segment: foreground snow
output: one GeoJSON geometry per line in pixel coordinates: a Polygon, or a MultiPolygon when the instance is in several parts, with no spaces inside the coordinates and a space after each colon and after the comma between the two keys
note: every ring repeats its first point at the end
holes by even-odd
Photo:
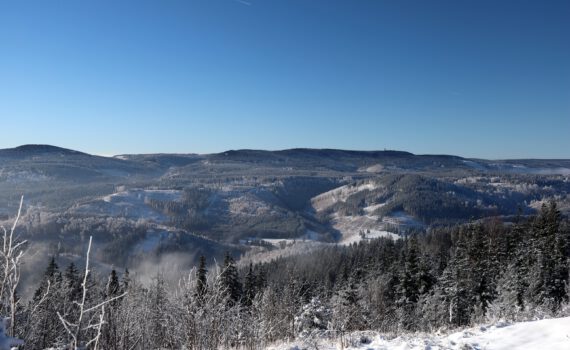
{"type": "MultiPolygon", "coordinates": [[[[530,349],[566,350],[570,349],[570,317],[550,319],[512,324],[500,324],[472,328],[446,335],[433,335],[423,334],[399,336],[391,339],[374,332],[360,332],[354,333],[349,337],[349,346],[343,349],[390,350],[418,350],[422,349],[439,350],[447,349],[460,350],[473,349],[484,350],[530,349]]],[[[313,341],[302,341],[274,346],[267,348],[273,350],[285,350],[318,349],[325,350],[340,349],[340,341],[323,341],[319,342],[313,341]]]]}

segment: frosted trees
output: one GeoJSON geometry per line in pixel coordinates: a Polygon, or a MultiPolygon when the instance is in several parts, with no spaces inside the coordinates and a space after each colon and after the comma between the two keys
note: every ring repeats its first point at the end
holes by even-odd
{"type": "Polygon", "coordinates": [[[454,255],[449,263],[440,280],[440,285],[445,304],[447,306],[449,323],[456,326],[460,326],[468,324],[470,320],[471,305],[472,283],[469,277],[469,259],[467,247],[467,239],[466,235],[463,231],[459,236],[456,246],[454,255]]]}
{"type": "Polygon", "coordinates": [[[420,265],[420,255],[416,237],[412,236],[407,242],[406,247],[403,252],[403,270],[401,274],[399,288],[398,292],[399,296],[397,302],[400,319],[401,327],[406,330],[413,329],[416,321],[414,314],[420,295],[421,282],[420,265]]]}
{"type": "Polygon", "coordinates": [[[102,328],[104,323],[105,311],[106,305],[124,296],[125,294],[119,295],[106,300],[93,306],[87,305],[89,288],[88,284],[90,269],[89,260],[92,243],[92,237],[90,237],[86,255],[85,271],[83,276],[81,300],[77,303],[79,310],[76,318],[72,319],[67,318],[58,311],[57,315],[69,337],[72,338],[68,346],[73,349],[85,348],[93,344],[93,349],[98,349],[102,328]]]}
{"type": "Polygon", "coordinates": [[[303,338],[314,337],[327,330],[331,319],[331,313],[330,308],[317,297],[313,297],[310,302],[303,305],[301,311],[295,318],[295,327],[297,335],[303,338]]]}
{"type": "Polygon", "coordinates": [[[535,271],[534,280],[534,292],[536,299],[539,303],[546,303],[550,305],[553,311],[558,309],[561,303],[568,300],[567,288],[569,268],[567,255],[568,243],[568,234],[562,230],[561,221],[561,215],[554,202],[551,202],[549,206],[543,206],[541,214],[537,219],[538,223],[535,227],[537,239],[536,251],[538,267],[535,271]]]}
{"type": "MultiPolygon", "coordinates": [[[[115,308],[114,329],[106,331],[115,334],[115,341],[109,338],[103,338],[103,342],[101,348],[106,349],[126,350],[137,349],[141,349],[144,344],[148,344],[148,339],[150,335],[148,322],[150,318],[148,304],[150,303],[148,295],[148,291],[135,281],[131,281],[127,271],[123,276],[121,287],[121,293],[127,293],[117,304],[115,308]]],[[[112,327],[109,323],[104,327],[112,327]]]]}
{"type": "Polygon", "coordinates": [[[43,278],[31,301],[26,332],[26,349],[42,349],[53,345],[64,331],[62,324],[53,321],[58,312],[68,315],[74,314],[75,310],[75,306],[73,301],[65,297],[62,277],[55,259],[52,256],[44,273],[43,278]]]}
{"type": "Polygon", "coordinates": [[[238,299],[234,299],[232,295],[232,284],[237,281],[237,271],[230,260],[226,258],[226,262],[222,268],[218,266],[207,274],[206,266],[201,264],[200,269],[191,271],[188,277],[181,282],[178,294],[177,307],[183,306],[182,312],[183,328],[186,337],[183,342],[188,349],[208,349],[229,348],[237,346],[243,342],[243,334],[248,332],[243,328],[250,326],[244,323],[244,311],[238,299]],[[207,275],[207,279],[203,278],[207,275]]]}
{"type": "MultiPolygon", "coordinates": [[[[530,220],[532,225],[501,226],[495,231],[486,224],[455,227],[395,241],[381,239],[347,247],[324,248],[316,253],[281,258],[260,265],[248,264],[239,269],[228,253],[223,264],[207,266],[205,257],[201,257],[198,266],[175,288],[158,274],[154,280],[144,285],[126,272],[122,277],[114,270],[103,278],[92,273],[89,261],[90,243],[84,273],[71,264],[62,271],[54,258],[50,260],[35,295],[29,304],[20,306],[16,334],[26,341],[22,349],[61,348],[79,348],[119,350],[140,350],[150,348],[223,349],[235,348],[252,350],[264,348],[270,342],[317,336],[346,335],[352,331],[372,329],[384,332],[426,330],[467,325],[477,321],[477,317],[496,313],[503,317],[536,316],[520,312],[524,307],[539,311],[542,304],[553,315],[567,299],[568,265],[568,230],[555,207],[546,207],[538,218],[530,220]]],[[[10,310],[10,289],[7,281],[2,287],[2,310],[10,310]]],[[[5,268],[6,256],[17,256],[8,249],[1,258],[0,278],[10,281],[5,268]]],[[[6,247],[10,247],[10,231],[5,231],[6,247]]]]}
{"type": "Polygon", "coordinates": [[[2,227],[3,234],[2,245],[0,253],[1,264],[0,277],[1,277],[0,292],[1,303],[0,304],[0,315],[5,314],[9,315],[11,321],[8,331],[8,335],[13,336],[16,312],[19,301],[16,296],[16,292],[20,279],[20,267],[24,253],[25,240],[19,240],[15,235],[15,230],[21,215],[23,203],[23,195],[20,200],[19,208],[16,217],[10,230],[2,227]]]}
{"type": "Polygon", "coordinates": [[[20,217],[23,203],[23,197],[22,195],[17,215],[10,230],[2,227],[3,235],[0,266],[0,276],[1,280],[0,289],[0,315],[8,314],[11,320],[10,325],[6,330],[7,319],[3,317],[0,321],[0,350],[8,349],[12,346],[16,346],[22,343],[20,340],[14,338],[16,313],[19,301],[16,295],[16,291],[20,280],[20,267],[26,242],[18,239],[15,235],[15,230],[20,217]]]}

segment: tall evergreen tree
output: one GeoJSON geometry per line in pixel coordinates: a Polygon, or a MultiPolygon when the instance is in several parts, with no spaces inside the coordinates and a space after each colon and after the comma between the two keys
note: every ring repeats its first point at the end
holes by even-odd
{"type": "Polygon", "coordinates": [[[403,268],[402,275],[400,279],[400,299],[399,304],[402,306],[416,303],[418,301],[420,292],[420,260],[417,241],[417,237],[413,236],[406,242],[406,248],[403,252],[403,268]]]}
{"type": "Polygon", "coordinates": [[[561,303],[568,300],[568,292],[566,288],[568,281],[568,273],[569,269],[567,253],[567,235],[561,231],[561,215],[554,201],[547,205],[543,205],[542,210],[534,226],[538,239],[536,252],[538,266],[535,267],[533,276],[536,280],[533,286],[535,300],[540,304],[546,304],[554,311],[559,307],[561,303]]]}
{"type": "Polygon", "coordinates": [[[121,288],[122,292],[124,292],[128,290],[131,282],[130,274],[128,268],[127,269],[126,267],[121,280],[121,288]]]}
{"type": "Polygon", "coordinates": [[[81,284],[80,275],[78,270],[73,262],[71,262],[66,269],[64,273],[64,280],[67,288],[70,295],[70,300],[78,300],[79,295],[81,291],[81,284]]]}
{"type": "Polygon", "coordinates": [[[112,269],[111,273],[110,274],[105,288],[106,292],[105,293],[107,298],[112,298],[120,294],[120,284],[118,276],[115,269],[112,269]]]}
{"type": "Polygon", "coordinates": [[[257,293],[256,276],[254,272],[252,263],[250,262],[248,270],[245,277],[244,286],[243,304],[246,306],[251,306],[254,298],[257,293]]]}
{"type": "Polygon", "coordinates": [[[461,326],[469,324],[471,312],[472,298],[472,282],[470,279],[469,272],[471,267],[468,254],[467,239],[467,232],[460,232],[457,240],[454,254],[440,280],[440,284],[443,290],[444,301],[448,307],[449,315],[449,322],[456,326],[461,326]]]}
{"type": "Polygon", "coordinates": [[[62,290],[62,277],[54,257],[52,257],[49,262],[44,274],[41,282],[33,297],[30,308],[35,311],[32,318],[29,323],[30,331],[27,337],[25,344],[26,349],[42,349],[50,347],[55,344],[59,337],[65,334],[63,327],[59,322],[55,322],[58,312],[63,313],[63,309],[65,301],[65,296],[62,290]]]}
{"type": "Polygon", "coordinates": [[[490,241],[489,233],[485,231],[482,225],[478,224],[476,225],[470,225],[470,238],[468,250],[470,265],[469,272],[472,285],[472,290],[471,292],[473,296],[472,305],[478,308],[481,316],[485,313],[487,308],[496,296],[496,280],[498,271],[496,257],[490,248],[489,239],[490,241]]]}
{"type": "Polygon", "coordinates": [[[207,275],[206,260],[204,256],[200,256],[199,262],[199,266],[197,272],[196,292],[195,292],[198,299],[199,300],[203,300],[204,297],[207,291],[207,275]]]}
{"type": "Polygon", "coordinates": [[[239,279],[238,272],[234,260],[228,252],[226,252],[223,269],[221,275],[221,285],[224,291],[229,298],[229,302],[230,306],[235,305],[240,299],[242,295],[242,287],[241,283],[239,279]]]}

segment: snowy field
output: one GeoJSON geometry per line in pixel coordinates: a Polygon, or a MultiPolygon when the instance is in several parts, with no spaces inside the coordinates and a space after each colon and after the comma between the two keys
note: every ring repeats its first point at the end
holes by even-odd
{"type": "MultiPolygon", "coordinates": [[[[549,319],[511,324],[497,324],[466,329],[462,331],[446,335],[437,335],[419,334],[414,336],[406,335],[389,339],[377,333],[371,332],[357,332],[350,335],[344,349],[393,350],[484,350],[570,350],[570,316],[565,318],[549,319]]],[[[269,350],[292,350],[313,349],[326,350],[341,349],[340,341],[316,341],[305,342],[301,341],[292,343],[270,346],[269,350]]]]}
{"type": "Polygon", "coordinates": [[[401,237],[394,233],[388,231],[382,230],[377,230],[373,229],[368,231],[363,237],[359,234],[353,234],[349,236],[343,236],[343,240],[339,243],[342,245],[348,245],[359,242],[363,240],[369,240],[383,237],[395,239],[399,239],[401,237]]]}

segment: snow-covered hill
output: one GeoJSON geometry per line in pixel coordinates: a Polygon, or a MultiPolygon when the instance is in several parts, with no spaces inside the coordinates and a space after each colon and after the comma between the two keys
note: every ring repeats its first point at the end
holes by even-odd
{"type": "MultiPolygon", "coordinates": [[[[449,334],[432,334],[404,335],[393,338],[388,338],[374,332],[356,332],[347,337],[349,345],[343,349],[390,350],[422,350],[426,349],[435,350],[464,350],[468,349],[487,350],[570,350],[570,317],[566,317],[511,324],[503,323],[466,329],[462,331],[449,334]]],[[[322,341],[313,340],[305,342],[301,341],[277,345],[267,348],[273,350],[290,350],[313,349],[329,350],[341,348],[339,341],[322,341]]]]}

